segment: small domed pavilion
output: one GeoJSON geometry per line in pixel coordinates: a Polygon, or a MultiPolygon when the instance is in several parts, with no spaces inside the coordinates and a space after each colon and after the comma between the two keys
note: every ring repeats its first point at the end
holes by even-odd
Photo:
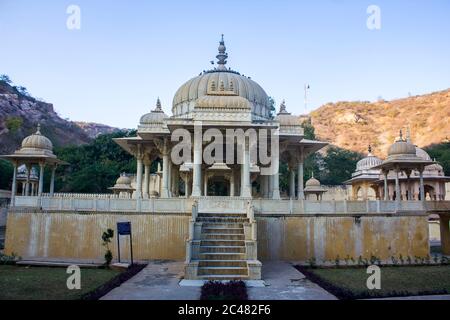
{"type": "Polygon", "coordinates": [[[31,195],[31,189],[32,181],[31,176],[34,166],[39,166],[39,176],[37,196],[41,196],[44,189],[44,170],[47,165],[52,169],[52,172],[50,186],[50,194],[54,194],[54,184],[55,172],[58,165],[63,165],[67,164],[66,162],[59,160],[53,152],[53,145],[51,141],[41,133],[40,124],[38,124],[36,132],[23,139],[20,149],[9,155],[4,155],[0,157],[13,163],[14,169],[12,187],[11,202],[13,206],[17,192],[17,186],[18,168],[23,165],[25,165],[26,171],[25,169],[26,177],[24,187],[23,195],[27,196],[31,195]]]}

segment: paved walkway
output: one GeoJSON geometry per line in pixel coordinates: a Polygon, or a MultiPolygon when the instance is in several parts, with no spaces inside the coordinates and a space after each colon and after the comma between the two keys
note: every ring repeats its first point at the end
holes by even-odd
{"type": "Polygon", "coordinates": [[[179,282],[184,273],[184,262],[175,261],[152,261],[139,273],[119,287],[115,288],[102,298],[102,300],[198,300],[200,297],[200,287],[182,287],[178,285],[179,282]]]}
{"type": "Polygon", "coordinates": [[[296,269],[289,262],[275,261],[262,261],[262,278],[268,286],[260,288],[248,288],[249,300],[336,300],[337,298],[319,286],[306,279],[305,276],[296,269]]]}
{"type": "MultiPolygon", "coordinates": [[[[108,300],[198,300],[200,296],[200,287],[190,286],[179,286],[179,282],[184,273],[184,263],[171,261],[151,261],[145,269],[119,287],[114,289],[101,299],[108,300]]],[[[248,288],[249,299],[256,300],[324,300],[336,299],[335,297],[323,289],[308,280],[290,264],[285,262],[263,262],[263,278],[268,286],[259,288],[248,288]]]]}

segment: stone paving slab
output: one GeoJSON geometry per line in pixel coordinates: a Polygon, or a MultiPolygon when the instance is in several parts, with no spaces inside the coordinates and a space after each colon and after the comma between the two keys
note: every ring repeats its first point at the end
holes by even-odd
{"type": "MultiPolygon", "coordinates": [[[[184,263],[177,261],[151,261],[142,271],[119,287],[114,289],[101,299],[106,300],[198,300],[200,296],[200,286],[180,286],[180,281],[184,273],[184,263]]],[[[266,287],[248,287],[249,299],[254,300],[334,300],[337,298],[317,285],[306,279],[304,275],[287,262],[271,261],[263,263],[263,277],[266,287]]]]}
{"type": "Polygon", "coordinates": [[[110,292],[100,299],[105,300],[198,300],[200,297],[200,287],[186,286],[179,286],[179,282],[184,274],[184,263],[179,261],[162,261],[158,260],[149,262],[148,266],[132,278],[110,292]]]}
{"type": "Polygon", "coordinates": [[[263,288],[248,288],[249,300],[337,300],[337,298],[319,286],[310,281],[290,263],[281,261],[262,261],[262,277],[267,286],[263,288]]]}

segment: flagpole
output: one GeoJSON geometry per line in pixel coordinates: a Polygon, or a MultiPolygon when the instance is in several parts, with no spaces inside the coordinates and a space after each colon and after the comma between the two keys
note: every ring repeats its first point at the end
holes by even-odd
{"type": "Polygon", "coordinates": [[[304,101],[305,111],[305,115],[307,112],[307,86],[309,85],[305,84],[304,85],[304,101]]]}

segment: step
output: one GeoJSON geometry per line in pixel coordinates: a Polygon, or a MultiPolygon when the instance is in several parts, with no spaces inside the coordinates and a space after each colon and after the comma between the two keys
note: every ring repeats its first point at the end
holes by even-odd
{"type": "Polygon", "coordinates": [[[200,253],[198,254],[199,260],[214,260],[218,261],[231,260],[245,260],[246,258],[246,254],[244,253],[239,253],[219,252],[220,253],[214,252],[206,252],[204,253],[200,253]]]}
{"type": "Polygon", "coordinates": [[[198,262],[198,266],[201,267],[247,267],[247,261],[245,260],[197,260],[198,262]]]}
{"type": "Polygon", "coordinates": [[[207,227],[203,227],[201,233],[204,234],[244,234],[244,232],[243,228],[225,228],[207,227]]]}
{"type": "Polygon", "coordinates": [[[243,255],[246,251],[246,247],[244,246],[202,246],[201,244],[200,249],[200,253],[232,253],[236,254],[243,253],[243,255]]]}
{"type": "Polygon", "coordinates": [[[198,217],[234,217],[243,218],[247,218],[247,216],[246,214],[238,213],[200,213],[199,212],[198,217]]]}
{"type": "Polygon", "coordinates": [[[244,218],[224,217],[197,217],[196,221],[199,222],[221,223],[242,223],[250,221],[247,219],[249,218],[244,218]]]}
{"type": "Polygon", "coordinates": [[[200,267],[197,269],[197,273],[199,276],[206,275],[243,275],[247,276],[248,274],[248,268],[246,267],[200,267]]]}
{"type": "Polygon", "coordinates": [[[248,275],[200,275],[202,276],[198,276],[199,280],[246,280],[248,279],[248,275]]]}
{"type": "Polygon", "coordinates": [[[245,240],[245,235],[242,233],[202,233],[201,238],[201,240],[245,240]]]}
{"type": "Polygon", "coordinates": [[[210,239],[206,240],[205,239],[201,240],[201,246],[245,246],[245,241],[241,240],[232,240],[226,239],[228,240],[220,239],[210,239]]]}

